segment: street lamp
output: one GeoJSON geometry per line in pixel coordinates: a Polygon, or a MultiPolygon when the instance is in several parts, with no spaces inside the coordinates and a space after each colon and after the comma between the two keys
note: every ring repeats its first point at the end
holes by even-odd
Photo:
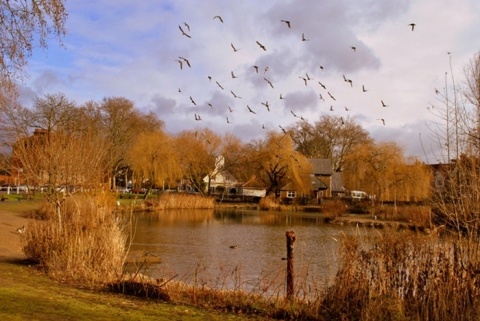
{"type": "Polygon", "coordinates": [[[18,168],[17,173],[17,194],[19,194],[19,193],[20,187],[19,189],[20,183],[20,173],[24,172],[23,171],[23,168],[18,168]]]}

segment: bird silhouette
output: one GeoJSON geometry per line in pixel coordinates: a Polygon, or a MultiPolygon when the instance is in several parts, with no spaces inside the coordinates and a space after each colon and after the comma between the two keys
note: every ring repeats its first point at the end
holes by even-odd
{"type": "Polygon", "coordinates": [[[333,109],[333,105],[331,105],[330,110],[331,111],[335,110],[333,109]]]}
{"type": "Polygon", "coordinates": [[[233,71],[231,71],[231,76],[233,79],[238,78],[236,75],[235,76],[233,71]]]}
{"type": "Polygon", "coordinates": [[[289,27],[287,28],[291,28],[291,22],[287,20],[281,20],[281,22],[283,22],[289,27]]]}
{"type": "Polygon", "coordinates": [[[242,99],[240,98],[243,98],[237,95],[231,90],[231,92],[230,90],[231,94],[235,97],[234,98],[242,99]]]}
{"type": "Polygon", "coordinates": [[[233,109],[229,106],[227,106],[230,112],[233,112],[233,109]]]}
{"type": "Polygon", "coordinates": [[[344,107],[345,109],[345,111],[349,111],[350,109],[346,107],[344,107]]]}
{"type": "Polygon", "coordinates": [[[319,67],[323,72],[324,68],[322,65],[319,65],[319,67]]]}
{"type": "Polygon", "coordinates": [[[182,59],[188,66],[189,67],[191,68],[191,64],[190,64],[189,60],[183,57],[180,57],[179,55],[179,59],[182,59]]]}
{"type": "Polygon", "coordinates": [[[351,87],[353,87],[353,81],[350,79],[345,80],[349,83],[350,83],[351,87]]]}
{"type": "Polygon", "coordinates": [[[292,115],[297,118],[299,118],[295,113],[291,110],[292,115]]]}
{"type": "Polygon", "coordinates": [[[385,121],[382,117],[382,119],[376,119],[382,121],[382,122],[385,127],[385,121]]]}
{"type": "Polygon", "coordinates": [[[264,104],[263,102],[260,103],[266,107],[268,112],[270,112],[270,108],[268,107],[270,107],[268,101],[267,100],[264,104]]]}
{"type": "Polygon", "coordinates": [[[280,124],[279,126],[281,130],[282,130],[284,134],[287,134],[287,132],[280,124]]]}
{"type": "Polygon", "coordinates": [[[188,23],[184,22],[183,23],[186,28],[187,26],[188,31],[190,31],[190,27],[188,23]]]}
{"type": "Polygon", "coordinates": [[[325,100],[320,92],[319,95],[320,100],[326,101],[325,100]]]}
{"type": "Polygon", "coordinates": [[[241,49],[236,48],[233,44],[232,42],[231,45],[231,46],[234,52],[237,52],[239,50],[241,49]]]}
{"type": "Polygon", "coordinates": [[[274,87],[271,81],[266,78],[263,79],[272,87],[270,88],[274,88],[274,87]]]}
{"type": "Polygon", "coordinates": [[[386,105],[383,101],[382,99],[381,101],[382,107],[388,107],[388,105],[386,105]]]}
{"type": "Polygon", "coordinates": [[[198,121],[202,120],[200,115],[197,115],[195,112],[194,116],[195,114],[195,120],[198,121]]]}
{"type": "Polygon", "coordinates": [[[319,81],[318,80],[319,85],[324,89],[326,89],[326,86],[319,81]]]}
{"type": "Polygon", "coordinates": [[[212,109],[213,109],[213,105],[210,103],[208,103],[208,106],[212,109]]]}
{"type": "Polygon", "coordinates": [[[356,52],[356,47],[354,46],[350,46],[351,49],[355,52],[356,52]]]}
{"type": "Polygon", "coordinates": [[[211,76],[207,76],[207,77],[211,83],[212,77],[211,76]]]}
{"type": "Polygon", "coordinates": [[[210,144],[211,143],[209,139],[208,139],[204,133],[202,133],[202,135],[208,144],[210,144]]]}
{"type": "Polygon", "coordinates": [[[308,41],[311,39],[307,39],[304,34],[303,32],[302,35],[302,41],[308,41]]]}
{"type": "Polygon", "coordinates": [[[267,50],[265,46],[258,41],[255,42],[259,45],[259,47],[265,51],[267,50]]]}
{"type": "Polygon", "coordinates": [[[249,106],[250,105],[247,105],[247,109],[248,109],[250,113],[256,114],[257,113],[253,111],[249,106]]]}
{"type": "Polygon", "coordinates": [[[280,93],[279,98],[280,99],[284,99],[282,93],[280,93]]]}
{"type": "Polygon", "coordinates": [[[196,103],[190,95],[189,99],[190,97],[191,102],[195,105],[198,105],[196,103]]]}
{"type": "Polygon", "coordinates": [[[305,86],[309,85],[307,83],[307,78],[301,76],[297,76],[304,81],[305,86]]]}
{"type": "Polygon", "coordinates": [[[362,85],[362,90],[363,92],[367,92],[368,90],[364,87],[366,86],[362,85]]]}
{"type": "Polygon", "coordinates": [[[414,29],[416,25],[415,23],[411,23],[407,25],[410,26],[411,26],[411,31],[414,31],[414,29]]]}
{"type": "Polygon", "coordinates": [[[331,99],[334,99],[332,100],[336,101],[335,97],[329,92],[327,92],[331,99]]]}
{"type": "Polygon", "coordinates": [[[255,65],[253,66],[251,66],[255,69],[256,73],[258,73],[259,67],[255,65]]]}
{"type": "Polygon", "coordinates": [[[222,24],[224,22],[221,16],[217,15],[212,18],[214,19],[218,19],[222,24]]]}
{"type": "Polygon", "coordinates": [[[224,90],[224,86],[223,88],[217,80],[216,83],[222,90],[224,90]]]}
{"type": "Polygon", "coordinates": [[[343,126],[345,123],[343,117],[340,117],[340,121],[343,126]]]}
{"type": "Polygon", "coordinates": [[[187,37],[187,38],[191,38],[191,36],[184,31],[180,25],[178,26],[182,34],[183,35],[187,37]]]}
{"type": "Polygon", "coordinates": [[[183,62],[180,60],[174,60],[177,61],[179,63],[181,71],[183,68],[183,62]]]}
{"type": "Polygon", "coordinates": [[[226,120],[228,124],[230,123],[232,122],[230,122],[228,117],[226,117],[226,120]]]}

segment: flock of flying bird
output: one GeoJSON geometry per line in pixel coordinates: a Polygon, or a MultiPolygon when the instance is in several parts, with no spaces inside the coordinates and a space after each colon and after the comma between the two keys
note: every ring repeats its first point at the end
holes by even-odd
{"type": "MultiPolygon", "coordinates": [[[[318,85],[326,92],[318,92],[319,99],[326,103],[325,97],[331,102],[329,111],[333,112],[334,108],[333,104],[337,100],[334,96],[321,81],[317,80],[318,85]]],[[[252,72],[258,75],[262,75],[263,79],[268,87],[275,89],[273,82],[268,78],[269,66],[261,67],[257,65],[252,65],[252,72]]],[[[231,94],[234,99],[242,99],[242,97],[230,89],[226,89],[218,80],[214,80],[212,76],[208,75],[208,81],[215,84],[221,91],[231,94]]],[[[192,39],[190,24],[184,22],[178,26],[181,36],[192,39]]],[[[190,60],[182,56],[178,56],[175,60],[179,65],[180,70],[193,67],[190,60]]],[[[304,75],[298,76],[306,87],[309,83],[315,79],[307,73],[304,75]]],[[[353,80],[347,77],[343,73],[343,81],[352,88],[354,87],[353,80]]],[[[250,105],[245,104],[245,111],[255,115],[258,113],[250,105]]],[[[283,23],[287,29],[293,28],[290,20],[280,20],[279,23],[283,23]]],[[[266,52],[268,48],[261,42],[257,40],[255,41],[259,49],[266,52]]],[[[268,100],[260,102],[269,113],[271,106],[268,100]]],[[[304,117],[290,110],[290,113],[296,118],[305,121],[304,117]]],[[[194,114],[194,120],[199,122],[203,120],[199,112],[194,114]]],[[[232,43],[229,44],[234,54],[241,49],[237,47],[232,43]]],[[[311,40],[306,37],[305,33],[302,33],[300,39],[303,43],[311,40]]],[[[190,103],[194,106],[199,106],[194,98],[190,95],[189,97],[190,103]]],[[[212,18],[223,24],[224,20],[221,16],[217,15],[212,18]]],[[[390,107],[380,98],[379,105],[383,108],[390,107]]],[[[231,79],[236,79],[240,77],[231,70],[230,75],[231,79]]],[[[411,31],[414,31],[416,24],[411,23],[406,26],[411,27],[411,31]]],[[[357,46],[350,46],[350,48],[355,54],[357,51],[357,46]]],[[[369,90],[362,84],[362,92],[365,93],[369,90]]],[[[232,120],[226,115],[226,123],[231,124],[232,120]]],[[[281,92],[278,96],[280,100],[286,99],[281,92]]],[[[236,110],[227,105],[228,110],[230,113],[236,110]]],[[[379,118],[378,120],[385,126],[385,119],[379,118]]],[[[324,71],[324,66],[319,65],[319,72],[324,71]]],[[[286,130],[279,124],[279,128],[286,134],[286,130]]],[[[212,103],[207,102],[208,107],[213,109],[212,103]]],[[[344,118],[340,117],[341,124],[344,124],[344,118]]],[[[350,109],[347,107],[343,107],[347,113],[350,109]]],[[[265,124],[262,124],[262,128],[265,129],[265,124]]],[[[179,87],[178,92],[183,93],[179,87]]]]}

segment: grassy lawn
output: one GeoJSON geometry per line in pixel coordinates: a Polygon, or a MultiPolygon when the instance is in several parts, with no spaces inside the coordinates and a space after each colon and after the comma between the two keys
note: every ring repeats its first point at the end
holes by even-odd
{"type": "Polygon", "coordinates": [[[16,263],[0,262],[0,320],[171,320],[255,320],[255,319],[221,313],[214,311],[201,310],[190,306],[176,305],[104,292],[81,289],[53,281],[42,273],[24,264],[16,263]]]}

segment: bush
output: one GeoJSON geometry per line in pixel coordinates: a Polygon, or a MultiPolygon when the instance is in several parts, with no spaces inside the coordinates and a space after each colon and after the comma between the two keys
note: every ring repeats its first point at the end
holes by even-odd
{"type": "Polygon", "coordinates": [[[27,257],[39,263],[51,275],[60,279],[66,279],[74,281],[89,282],[93,284],[112,281],[121,274],[126,252],[126,242],[128,234],[127,224],[122,222],[116,215],[113,199],[105,195],[88,197],[82,196],[71,197],[64,200],[62,204],[56,207],[51,204],[45,205],[37,215],[37,219],[30,220],[23,238],[23,249],[27,257]]]}

